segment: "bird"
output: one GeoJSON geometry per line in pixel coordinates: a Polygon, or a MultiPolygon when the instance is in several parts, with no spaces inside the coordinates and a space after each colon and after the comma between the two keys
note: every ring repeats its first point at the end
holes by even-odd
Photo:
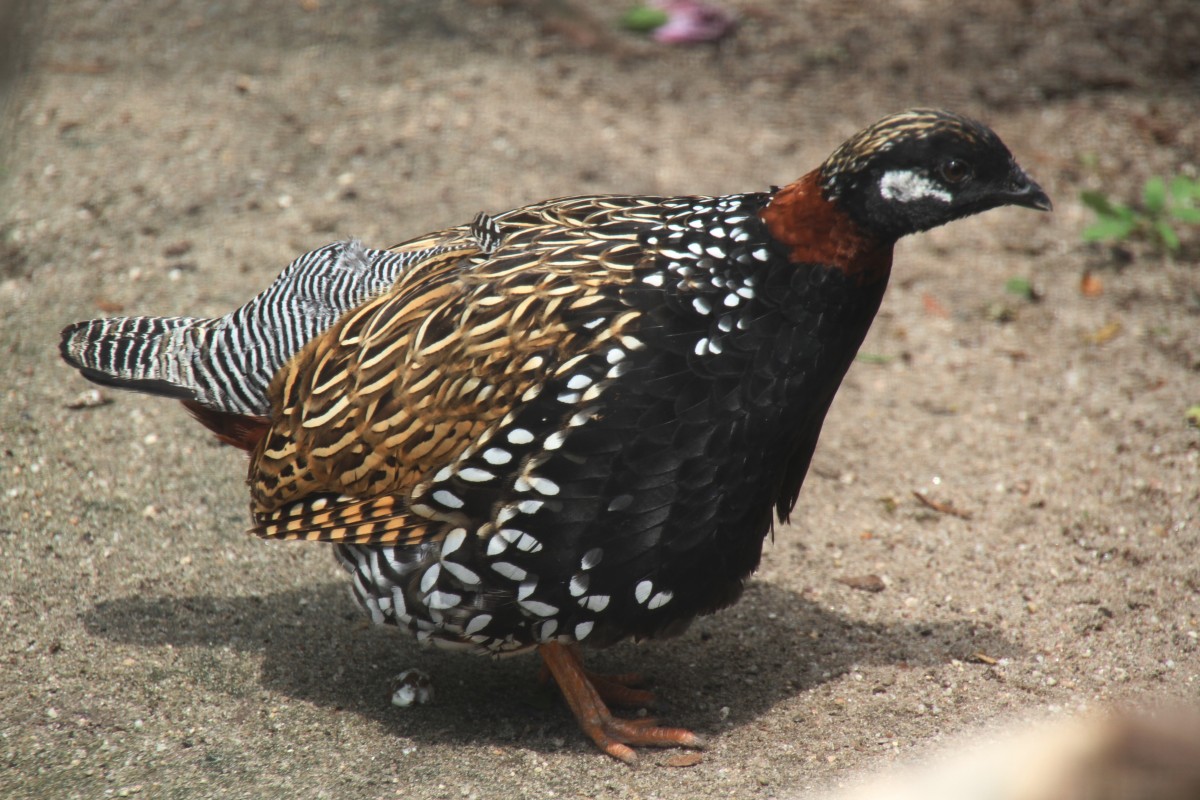
{"type": "Polygon", "coordinates": [[[99,384],[177,398],[219,438],[248,452],[252,533],[265,539],[329,543],[350,578],[353,597],[373,621],[407,630],[421,642],[498,657],[536,650],[585,734],[605,753],[632,764],[645,746],[703,747],[700,735],[650,719],[620,717],[609,706],[640,706],[653,698],[632,676],[600,676],[586,670],[582,649],[679,635],[692,620],[735,603],[760,560],[766,538],[797,502],[827,411],[881,304],[898,239],[1003,205],[1050,211],[1052,201],[987,125],[948,110],[914,109],[887,116],[846,140],[819,166],[781,189],[714,196],[576,196],[533,203],[372,251],[353,239],[297,258],[264,292],[222,319],[129,317],[81,321],[62,330],[61,357],[99,384]]]}

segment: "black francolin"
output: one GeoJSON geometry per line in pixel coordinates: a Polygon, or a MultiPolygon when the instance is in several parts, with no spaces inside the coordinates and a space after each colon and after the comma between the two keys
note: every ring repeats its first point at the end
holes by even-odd
{"type": "Polygon", "coordinates": [[[821,166],[781,190],[716,197],[591,196],[552,200],[508,211],[378,252],[342,242],[302,256],[252,302],[222,319],[128,318],[79,322],[63,331],[61,355],[92,381],[181,399],[220,438],[249,451],[254,532],[264,538],[330,542],[352,579],[354,595],[373,620],[406,628],[420,640],[499,656],[536,647],[586,733],[608,754],[633,762],[632,745],[700,745],[692,732],[612,717],[604,703],[643,703],[649,694],[584,671],[578,647],[678,634],[696,617],[734,602],[757,563],[774,517],[786,518],[798,497],[827,409],[881,302],[898,238],[1005,204],[1047,210],[1051,203],[987,126],[945,111],[914,110],[887,117],[843,143],[821,166]]]}

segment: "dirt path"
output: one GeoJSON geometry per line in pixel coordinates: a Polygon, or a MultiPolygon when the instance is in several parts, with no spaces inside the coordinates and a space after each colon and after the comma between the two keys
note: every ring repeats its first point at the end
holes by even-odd
{"type": "MultiPolygon", "coordinates": [[[[1080,244],[1082,187],[1133,196],[1147,176],[1198,169],[1198,33],[1189,2],[1087,4],[1025,13],[989,2],[828,3],[739,1],[743,26],[721,47],[664,51],[618,36],[584,52],[590,25],[552,2],[155,2],[59,0],[46,12],[32,77],[19,87],[0,205],[0,448],[0,796],[317,798],[787,797],[981,723],[1125,700],[1195,698],[1200,667],[1200,432],[1185,423],[1184,409],[1200,401],[1200,268],[1192,255],[1169,263],[1140,245],[1120,270],[1106,251],[1080,244]],[[597,666],[655,675],[669,721],[694,728],[713,743],[697,766],[670,768],[675,752],[649,753],[634,771],[595,753],[556,699],[535,687],[533,659],[490,661],[429,651],[361,620],[327,551],[246,538],[242,456],[213,443],[176,404],[121,394],[99,408],[66,408],[88,386],[57,359],[57,330],[70,321],[111,312],[221,314],[264,286],[294,255],[348,235],[379,245],[544,197],[589,192],[720,193],[784,184],[816,164],[849,133],[890,111],[918,104],[941,104],[988,120],[1057,202],[1053,216],[1005,209],[903,243],[885,308],[837,400],[792,524],[781,528],[745,601],[671,643],[619,647],[594,657],[597,666]],[[412,665],[435,675],[437,702],[405,712],[388,705],[390,676],[412,665]],[[1039,303],[1005,292],[1009,278],[1031,280],[1039,303]],[[842,580],[874,574],[884,590],[862,592],[842,580]],[[1086,268],[1102,281],[1102,293],[1080,292],[1086,268]]],[[[623,6],[596,3],[602,21],[623,6]]]]}

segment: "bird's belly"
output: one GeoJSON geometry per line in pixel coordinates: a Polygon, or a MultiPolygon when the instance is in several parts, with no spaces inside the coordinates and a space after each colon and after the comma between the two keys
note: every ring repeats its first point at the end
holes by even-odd
{"type": "Polygon", "coordinates": [[[408,629],[420,641],[502,655],[550,641],[604,646],[623,639],[674,635],[685,630],[693,618],[733,603],[759,560],[764,538],[770,527],[774,488],[763,452],[748,452],[746,442],[730,441],[731,419],[703,430],[633,436],[608,456],[582,459],[568,451],[562,455],[577,469],[556,469],[561,501],[527,514],[513,513],[498,530],[493,521],[413,546],[338,545],[338,559],[351,574],[354,597],[374,621],[408,629]]]}

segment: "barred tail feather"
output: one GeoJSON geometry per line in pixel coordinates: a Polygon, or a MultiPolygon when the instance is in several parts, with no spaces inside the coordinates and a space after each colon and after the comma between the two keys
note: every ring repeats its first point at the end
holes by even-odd
{"type": "Polygon", "coordinates": [[[62,357],[85,377],[98,384],[174,398],[197,400],[196,387],[188,383],[179,362],[179,336],[212,320],[184,317],[128,317],[89,320],[72,324],[62,331],[60,349],[62,357]]]}
{"type": "MultiPolygon", "coordinates": [[[[275,373],[313,338],[334,324],[341,315],[392,286],[403,271],[428,260],[477,252],[486,244],[491,247],[499,233],[495,223],[481,216],[471,231],[453,229],[396,252],[369,250],[356,241],[334,243],[296,258],[269,286],[242,307],[218,319],[179,317],[139,317],[102,319],[80,322],[63,329],[60,349],[64,359],[95,383],[190,401],[217,413],[265,418],[269,413],[268,387],[275,373]]],[[[218,434],[229,427],[219,417],[209,418],[218,434]]],[[[229,434],[242,442],[241,432],[229,434]]]]}

